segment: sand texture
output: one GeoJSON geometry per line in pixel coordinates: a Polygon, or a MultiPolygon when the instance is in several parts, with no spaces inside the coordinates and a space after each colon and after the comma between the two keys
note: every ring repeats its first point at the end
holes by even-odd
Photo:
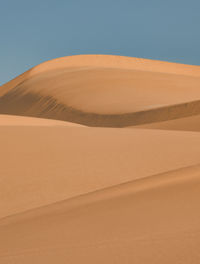
{"type": "Polygon", "coordinates": [[[100,55],[80,55],[57,59],[40,64],[0,87],[0,264],[45,264],[63,263],[75,264],[79,263],[138,264],[193,264],[200,263],[200,107],[200,67],[127,57],[100,55]]]}

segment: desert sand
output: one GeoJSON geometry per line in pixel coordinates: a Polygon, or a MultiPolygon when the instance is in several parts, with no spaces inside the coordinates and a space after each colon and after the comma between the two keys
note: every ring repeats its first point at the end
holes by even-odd
{"type": "Polygon", "coordinates": [[[199,244],[200,240],[199,225],[200,209],[200,85],[200,67],[180,64],[126,57],[102,55],[81,55],[52,60],[39,65],[0,87],[0,229],[0,264],[49,263],[135,263],[140,264],[176,263],[191,264],[200,262],[199,244]]]}
{"type": "Polygon", "coordinates": [[[77,56],[58,59],[44,63],[32,69],[10,82],[1,87],[0,96],[0,114],[23,115],[61,120],[83,124],[83,125],[105,127],[124,127],[168,120],[200,114],[200,104],[199,100],[200,96],[199,84],[200,80],[200,68],[197,66],[191,66],[146,60],[113,56],[93,55],[88,56],[77,56]]]}
{"type": "Polygon", "coordinates": [[[193,116],[182,118],[174,119],[166,121],[160,122],[151,123],[137,126],[133,126],[133,128],[137,128],[135,127],[142,128],[156,129],[169,130],[173,130],[192,131],[200,131],[200,115],[193,115],[193,116]]]}

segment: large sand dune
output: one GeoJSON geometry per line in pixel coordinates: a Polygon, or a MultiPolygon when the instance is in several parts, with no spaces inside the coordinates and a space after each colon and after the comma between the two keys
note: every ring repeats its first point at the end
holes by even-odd
{"type": "Polygon", "coordinates": [[[0,114],[14,114],[63,120],[93,126],[122,127],[147,123],[175,119],[200,114],[200,68],[197,66],[190,66],[171,63],[114,56],[92,55],[87,55],[62,58],[44,63],[32,69],[8,83],[0,88],[0,114]]]}
{"type": "Polygon", "coordinates": [[[136,264],[192,264],[200,263],[199,245],[200,241],[199,225],[200,209],[200,67],[148,60],[115,56],[87,55],[62,58],[46,62],[33,68],[6,84],[0,87],[0,264],[87,263],[136,264]]]}

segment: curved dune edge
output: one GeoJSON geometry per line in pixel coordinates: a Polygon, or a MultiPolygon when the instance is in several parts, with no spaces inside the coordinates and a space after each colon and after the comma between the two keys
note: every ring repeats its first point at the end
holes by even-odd
{"type": "Polygon", "coordinates": [[[114,68],[127,69],[147,71],[153,71],[167,73],[194,76],[200,77],[200,66],[189,65],[176,63],[167,62],[156,60],[147,59],[130,57],[114,55],[101,55],[95,54],[97,55],[77,55],[59,58],[44,62],[40,64],[32,69],[31,76],[44,72],[58,68],[63,68],[70,67],[68,68],[79,67],[91,67],[114,68]]]}
{"type": "Polygon", "coordinates": [[[156,60],[138,58],[134,58],[122,56],[110,55],[101,55],[95,54],[97,55],[77,55],[59,58],[58,58],[44,62],[34,67],[22,74],[0,87],[6,90],[10,88],[14,87],[20,83],[31,77],[46,71],[53,70],[56,68],[63,68],[70,67],[68,68],[79,67],[101,67],[129,69],[149,71],[153,71],[160,72],[176,74],[194,76],[200,76],[200,70],[199,66],[190,65],[175,63],[167,62],[156,60]]]}
{"type": "Polygon", "coordinates": [[[200,241],[199,222],[199,202],[200,166],[186,168],[126,184],[78,197],[74,199],[51,205],[5,219],[0,220],[0,259],[2,264],[8,264],[12,260],[15,264],[32,263],[53,263],[57,261],[61,263],[68,262],[73,264],[81,262],[94,263],[121,263],[126,259],[126,263],[153,263],[157,264],[178,263],[189,264],[188,260],[192,263],[198,263],[200,259],[198,252],[198,246],[200,241]]]}
{"type": "MultiPolygon", "coordinates": [[[[116,56],[100,55],[81,55],[62,58],[43,63],[28,71],[0,88],[0,114],[6,114],[28,116],[55,119],[91,126],[108,127],[125,127],[176,119],[192,116],[200,114],[200,96],[198,87],[200,82],[200,67],[180,64],[116,56]],[[127,98],[134,98],[140,90],[131,91],[133,79],[129,84],[127,92],[120,106],[118,101],[123,90],[123,80],[126,81],[131,78],[131,74],[123,75],[124,70],[133,70],[132,76],[149,72],[154,75],[148,75],[150,79],[154,78],[151,84],[152,93],[151,97],[156,99],[149,100],[150,95],[145,95],[145,89],[142,90],[146,101],[146,105],[138,106],[140,110],[131,111],[135,104],[140,104],[140,96],[136,99],[126,104],[127,98]],[[104,90],[108,84],[108,88],[112,79],[108,81],[108,76],[114,74],[112,85],[115,79],[122,74],[124,79],[121,80],[121,85],[118,96],[119,98],[115,97],[114,101],[106,102],[105,97],[109,98],[111,91],[102,92],[98,85],[96,89],[96,97],[93,90],[87,90],[87,80],[84,79],[84,71],[88,66],[90,70],[86,72],[91,86],[90,78],[96,74],[97,78],[96,84],[98,84],[101,75],[105,77],[104,90]],[[159,83],[164,77],[176,87],[176,96],[174,100],[172,90],[165,87],[163,95],[159,92],[159,97],[153,96],[158,90],[154,90],[153,86],[155,81],[159,83]],[[80,90],[82,83],[74,83],[73,79],[79,74],[74,71],[74,69],[78,69],[80,76],[84,81],[85,88],[80,90]],[[122,73],[110,72],[98,72],[101,69],[119,69],[122,73]],[[104,113],[98,113],[99,109],[109,109],[104,113]],[[178,76],[178,79],[171,78],[174,74],[178,76]],[[73,93],[69,88],[73,83],[73,93]],[[58,82],[62,89],[58,86],[53,89],[58,82]],[[192,87],[186,87],[192,82],[192,87]],[[184,89],[180,90],[182,84],[184,89]],[[78,87],[77,94],[74,93],[78,87]],[[152,105],[147,104],[148,100],[152,105]],[[122,110],[117,111],[118,107],[122,110]],[[184,79],[182,81],[179,75],[184,79]],[[185,82],[189,84],[184,86],[185,82]],[[168,90],[171,92],[167,95],[168,90]],[[169,95],[169,99],[165,98],[169,95]]],[[[141,84],[141,78],[144,80],[146,75],[137,79],[136,85],[146,85],[145,82],[141,84]]],[[[112,92],[115,93],[114,87],[112,92]]]]}
{"type": "Polygon", "coordinates": [[[178,104],[170,106],[166,106],[132,113],[118,114],[100,114],[85,112],[67,106],[59,102],[55,99],[50,97],[40,96],[33,93],[29,93],[22,96],[18,97],[18,92],[13,91],[3,96],[0,100],[0,113],[10,115],[18,115],[51,119],[60,120],[79,124],[88,126],[101,127],[124,127],[140,125],[151,123],[154,123],[187,117],[198,115],[200,114],[200,100],[178,104]],[[16,104],[16,107],[13,111],[13,108],[16,104]]]}
{"type": "Polygon", "coordinates": [[[172,185],[187,184],[187,182],[200,181],[200,163],[192,166],[180,168],[175,170],[162,173],[161,174],[151,175],[144,178],[138,179],[128,182],[121,183],[116,185],[105,188],[100,189],[68,198],[68,199],[43,206],[25,211],[12,215],[0,218],[0,226],[14,222],[17,222],[21,220],[25,220],[37,217],[48,216],[52,214],[59,214],[65,209],[66,211],[75,209],[79,207],[117,198],[130,195],[139,193],[148,192],[148,190],[157,189],[165,187],[168,187],[172,185]]]}

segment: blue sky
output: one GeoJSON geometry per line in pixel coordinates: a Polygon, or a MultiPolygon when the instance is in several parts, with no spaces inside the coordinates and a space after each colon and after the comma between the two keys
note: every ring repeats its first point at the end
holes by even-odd
{"type": "Polygon", "coordinates": [[[0,0],[0,85],[32,67],[42,62],[53,58],[77,54],[114,54],[135,57],[140,57],[200,65],[200,0],[0,0]]]}

